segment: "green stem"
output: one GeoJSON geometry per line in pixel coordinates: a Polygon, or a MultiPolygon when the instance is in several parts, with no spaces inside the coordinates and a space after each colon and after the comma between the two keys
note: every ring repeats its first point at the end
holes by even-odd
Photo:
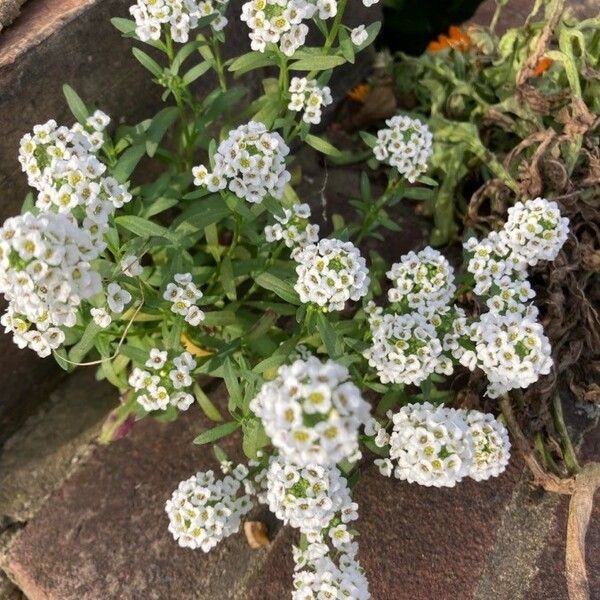
{"type": "Polygon", "coordinates": [[[223,64],[219,41],[213,36],[211,39],[211,47],[213,54],[215,62],[215,69],[222,92],[223,91],[227,91],[227,83],[225,74],[223,64]]]}
{"type": "Polygon", "coordinates": [[[358,246],[371,231],[376,220],[381,210],[385,207],[386,203],[390,200],[397,188],[401,184],[400,180],[394,181],[390,178],[387,188],[377,202],[371,204],[370,208],[357,235],[356,243],[358,246]]]}
{"type": "Polygon", "coordinates": [[[561,449],[562,447],[564,461],[570,473],[578,473],[581,469],[579,464],[566,426],[564,420],[561,400],[559,393],[554,393],[552,400],[552,411],[554,424],[561,439],[561,449]]]}

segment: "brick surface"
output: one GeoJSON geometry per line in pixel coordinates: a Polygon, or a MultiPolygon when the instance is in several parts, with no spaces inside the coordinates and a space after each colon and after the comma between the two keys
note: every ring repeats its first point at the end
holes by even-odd
{"type": "MultiPolygon", "coordinates": [[[[509,470],[498,479],[480,483],[466,481],[451,489],[427,488],[382,477],[374,467],[365,467],[353,496],[359,504],[359,519],[355,525],[359,533],[360,559],[369,580],[373,600],[465,600],[471,598],[484,565],[486,555],[494,544],[501,517],[521,473],[520,465],[513,463],[509,470]]],[[[298,539],[294,531],[286,530],[280,533],[264,569],[258,578],[249,600],[278,599],[287,597],[291,589],[292,573],[291,544],[298,539]]]]}
{"type": "MultiPolygon", "coordinates": [[[[129,436],[110,446],[97,448],[89,458],[49,500],[16,540],[4,565],[10,575],[30,599],[67,600],[159,600],[174,599],[227,600],[246,597],[243,589],[246,580],[268,550],[250,550],[241,533],[221,542],[210,554],[179,548],[168,532],[164,504],[179,481],[198,471],[217,467],[210,448],[194,446],[191,441],[201,431],[211,425],[200,416],[199,408],[194,406],[175,423],[160,423],[149,418],[137,424],[129,436]]],[[[234,436],[223,440],[222,447],[228,451],[240,444],[234,436]]],[[[223,395],[213,397],[223,402],[223,395]]]]}

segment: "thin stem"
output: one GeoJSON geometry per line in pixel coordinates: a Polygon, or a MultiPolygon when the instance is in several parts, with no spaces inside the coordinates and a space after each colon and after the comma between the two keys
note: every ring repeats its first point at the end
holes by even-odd
{"type": "Polygon", "coordinates": [[[559,394],[555,393],[552,399],[552,412],[555,427],[561,439],[561,446],[563,453],[563,459],[570,473],[578,473],[581,469],[579,464],[566,426],[564,420],[561,400],[559,394]]]}
{"type": "Polygon", "coordinates": [[[390,179],[387,188],[377,202],[371,204],[370,208],[357,235],[356,244],[360,244],[366,236],[370,233],[377,218],[381,210],[385,207],[386,203],[390,200],[400,183],[400,180],[394,181],[390,179]]]}
{"type": "Polygon", "coordinates": [[[219,40],[212,36],[211,41],[211,46],[215,62],[215,69],[222,92],[227,90],[227,83],[223,65],[222,57],[221,53],[219,40]]]}

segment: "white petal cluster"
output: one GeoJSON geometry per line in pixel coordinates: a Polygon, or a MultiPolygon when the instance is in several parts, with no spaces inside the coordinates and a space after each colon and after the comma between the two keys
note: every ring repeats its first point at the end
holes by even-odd
{"type": "Polygon", "coordinates": [[[540,261],[554,261],[568,237],[569,227],[569,219],[561,216],[558,205],[554,202],[539,197],[525,202],[518,202],[508,209],[508,218],[504,226],[509,247],[518,257],[530,266],[534,266],[540,261]]]}
{"type": "Polygon", "coordinates": [[[307,549],[303,551],[294,546],[293,552],[295,566],[293,584],[292,600],[325,600],[330,599],[367,600],[371,598],[368,587],[368,581],[356,557],[356,549],[351,547],[343,550],[339,553],[330,553],[327,544],[310,544],[307,549]]]}
{"type": "Polygon", "coordinates": [[[229,0],[137,0],[136,4],[130,7],[129,12],[134,17],[136,24],[136,34],[140,40],[145,42],[160,40],[163,26],[169,33],[174,42],[187,43],[190,31],[197,28],[200,18],[216,15],[210,24],[214,31],[220,31],[225,27],[228,21],[224,16],[229,0]]]}
{"type": "Polygon", "coordinates": [[[422,404],[410,404],[401,408],[399,412],[391,416],[393,427],[390,435],[376,422],[369,423],[370,435],[376,434],[375,442],[378,447],[389,447],[389,459],[381,459],[376,461],[382,474],[389,477],[393,474],[398,479],[427,486],[442,487],[452,487],[467,476],[479,481],[497,476],[505,470],[510,457],[510,443],[506,428],[492,414],[449,408],[442,405],[436,407],[427,402],[422,404]]]}
{"type": "MultiPolygon", "coordinates": [[[[499,315],[491,312],[483,315],[469,327],[468,337],[475,346],[476,366],[484,371],[489,381],[487,396],[495,398],[514,388],[525,388],[538,380],[540,376],[549,373],[553,364],[550,343],[544,333],[542,325],[532,318],[522,314],[499,315]]],[[[454,353],[464,365],[467,362],[464,355],[473,352],[462,348],[454,353]]]]}
{"type": "Polygon", "coordinates": [[[511,445],[506,427],[491,414],[473,410],[466,413],[466,420],[469,426],[474,448],[473,459],[469,475],[473,480],[482,481],[500,475],[506,468],[509,462],[511,445]]]}
{"type": "Polygon", "coordinates": [[[427,170],[427,164],[432,152],[432,135],[427,125],[416,119],[401,115],[397,115],[386,121],[388,128],[378,131],[376,144],[373,149],[376,159],[386,163],[397,169],[399,173],[412,183],[423,173],[427,170]]]}
{"type": "Polygon", "coordinates": [[[293,248],[292,257],[303,247],[318,242],[319,226],[310,222],[311,211],[309,205],[297,203],[292,206],[291,209],[284,209],[284,217],[275,216],[276,223],[265,227],[264,232],[267,242],[273,242],[282,240],[288,248],[293,248]]]}
{"type": "Polygon", "coordinates": [[[215,479],[215,473],[211,470],[206,472],[200,472],[188,479],[181,482],[166,504],[165,509],[169,519],[169,530],[180,546],[193,549],[200,548],[205,552],[209,551],[222,540],[238,531],[241,523],[241,519],[253,507],[249,495],[241,494],[242,488],[239,478],[226,475],[223,479],[215,479]]]}
{"type": "Polygon", "coordinates": [[[262,420],[265,430],[274,445],[288,462],[301,466],[318,464],[331,465],[356,454],[358,447],[358,430],[368,418],[370,408],[358,389],[350,380],[347,368],[331,360],[324,363],[312,355],[306,360],[298,360],[289,366],[280,366],[277,379],[264,383],[259,393],[250,403],[251,410],[262,420]]]}
{"type": "Polygon", "coordinates": [[[332,10],[337,11],[337,2],[333,0],[317,0],[316,5],[305,0],[250,0],[242,6],[241,20],[246,22],[251,31],[249,34],[252,50],[264,52],[269,43],[278,44],[281,51],[288,56],[292,56],[305,42],[308,31],[308,26],[304,21],[311,19],[318,9],[321,19],[328,18],[332,10]]]}
{"type": "Polygon", "coordinates": [[[336,516],[340,514],[341,522],[347,523],[357,518],[356,505],[352,501],[346,480],[335,465],[328,466],[312,465],[301,467],[285,462],[279,456],[271,460],[266,476],[266,492],[264,500],[274,514],[286,524],[299,529],[303,533],[312,537],[321,535],[321,530],[328,528],[336,516]]]}
{"type": "Polygon", "coordinates": [[[393,416],[393,430],[390,436],[390,458],[395,463],[394,474],[396,478],[421,485],[440,487],[452,487],[459,481],[469,474],[473,453],[473,449],[468,426],[460,413],[454,409],[443,407],[434,407],[428,403],[407,405],[393,416]]]}
{"type": "Polygon", "coordinates": [[[434,373],[452,373],[452,363],[443,353],[443,345],[434,326],[421,314],[416,312],[407,314],[382,314],[378,311],[368,319],[373,339],[371,345],[364,353],[371,367],[375,368],[382,383],[409,384],[419,385],[434,373]]]}
{"type": "Polygon", "coordinates": [[[251,203],[259,203],[268,195],[278,199],[282,197],[285,186],[291,177],[286,167],[285,157],[289,154],[289,149],[278,132],[270,133],[263,123],[251,121],[229,132],[228,137],[220,143],[213,158],[214,167],[211,173],[203,164],[193,168],[194,185],[206,187],[209,191],[214,192],[227,188],[237,196],[251,203]]]}
{"type": "Polygon", "coordinates": [[[183,316],[186,322],[193,326],[198,326],[205,317],[205,313],[195,304],[204,295],[193,282],[192,277],[192,273],[179,273],[174,275],[174,281],[168,284],[162,297],[171,303],[171,310],[176,314],[183,316]]]}
{"type": "Polygon", "coordinates": [[[7,299],[9,306],[1,321],[7,332],[13,333],[13,339],[20,348],[30,347],[43,357],[47,356],[64,341],[64,334],[58,327],[71,327],[75,325],[78,311],[81,302],[102,290],[100,275],[92,268],[91,262],[98,257],[102,249],[87,230],[79,228],[76,221],[71,215],[60,213],[42,213],[37,216],[27,213],[20,216],[7,219],[0,229],[0,291],[7,299]]]}
{"type": "Polygon", "coordinates": [[[416,310],[447,307],[456,290],[454,283],[454,270],[443,255],[438,251],[430,247],[426,248],[418,253],[412,251],[402,256],[399,263],[394,263],[386,276],[393,282],[393,286],[388,292],[389,301],[393,303],[400,303],[405,308],[416,310]]]}
{"type": "Polygon", "coordinates": [[[105,142],[103,132],[111,119],[101,111],[97,111],[87,119],[85,126],[77,123],[70,128],[58,126],[53,119],[42,125],[34,125],[33,132],[24,136],[20,142],[19,161],[23,170],[27,175],[29,184],[39,191],[35,206],[43,211],[52,211],[66,214],[71,213],[78,207],[82,207],[82,224],[99,243],[108,227],[108,220],[115,210],[131,200],[131,194],[112,177],[105,177],[106,167],[95,155],[105,142]]]}
{"type": "Polygon", "coordinates": [[[299,276],[294,287],[303,303],[313,303],[330,311],[336,311],[343,310],[347,300],[357,301],[367,293],[370,281],[369,274],[365,259],[360,255],[359,249],[350,242],[344,242],[337,239],[322,239],[316,244],[311,244],[301,249],[294,257],[298,265],[295,270],[299,276]]]}
{"type": "Polygon", "coordinates": [[[146,370],[135,367],[129,378],[129,383],[135,391],[137,402],[148,412],[167,409],[171,405],[181,410],[187,410],[195,399],[189,391],[194,382],[193,371],[196,367],[196,362],[190,353],[184,352],[171,360],[167,351],[154,348],[150,350],[148,359],[145,364],[146,370]]]}
{"type": "Polygon", "coordinates": [[[361,46],[368,38],[368,33],[364,25],[362,24],[352,29],[350,35],[352,43],[356,46],[361,46]]]}
{"type": "Polygon", "coordinates": [[[319,86],[316,80],[312,79],[293,77],[289,89],[291,95],[291,99],[288,105],[289,110],[298,112],[303,111],[302,121],[311,124],[317,124],[321,122],[322,112],[322,107],[332,104],[333,100],[329,86],[319,86]]]}

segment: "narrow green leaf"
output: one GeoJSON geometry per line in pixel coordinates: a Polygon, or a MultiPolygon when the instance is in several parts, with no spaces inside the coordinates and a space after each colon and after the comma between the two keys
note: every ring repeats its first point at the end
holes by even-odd
{"type": "Polygon", "coordinates": [[[271,291],[287,302],[297,305],[300,304],[298,296],[291,283],[284,281],[278,277],[269,272],[265,272],[260,274],[255,278],[255,282],[261,287],[271,291]]]}
{"type": "Polygon", "coordinates": [[[228,255],[222,261],[220,265],[220,280],[226,296],[231,300],[237,300],[237,295],[231,259],[228,255]]]}
{"type": "Polygon", "coordinates": [[[153,59],[146,53],[140,49],[135,47],[131,50],[134,56],[147,70],[157,78],[161,76],[163,72],[163,68],[153,59]]]}
{"type": "Polygon", "coordinates": [[[63,93],[66,99],[68,105],[72,113],[80,123],[84,123],[89,116],[89,112],[84,102],[70,85],[65,84],[63,87],[63,93]]]}
{"type": "Polygon", "coordinates": [[[346,61],[345,57],[332,55],[333,56],[318,56],[303,58],[294,62],[290,66],[290,70],[317,71],[332,69],[345,63],[346,61]]]}
{"type": "Polygon", "coordinates": [[[126,215],[124,216],[116,217],[115,221],[118,225],[139,236],[144,237],[160,236],[176,242],[177,238],[174,234],[164,227],[144,218],[132,215],[126,215]]]}
{"type": "Polygon", "coordinates": [[[243,443],[242,445],[244,453],[248,458],[252,459],[256,458],[259,450],[270,443],[270,439],[265,432],[261,420],[254,418],[244,421],[242,426],[243,434],[243,443]]]}
{"type": "Polygon", "coordinates": [[[112,170],[112,175],[121,183],[126,183],[137,165],[146,152],[146,146],[143,142],[130,147],[120,156],[116,165],[112,170]]]}
{"type": "Polygon", "coordinates": [[[92,319],[86,327],[82,336],[78,343],[73,346],[70,351],[68,357],[70,361],[78,363],[82,361],[91,349],[94,348],[96,337],[102,328],[97,325],[92,319]]]}
{"type": "Polygon", "coordinates": [[[201,445],[216,441],[232,433],[240,427],[240,423],[233,421],[225,423],[203,432],[194,439],[194,444],[201,445]]]}
{"type": "Polygon", "coordinates": [[[195,398],[205,415],[211,420],[217,422],[221,422],[224,420],[219,410],[197,383],[194,383],[193,389],[195,398]]]}
{"type": "Polygon", "coordinates": [[[274,61],[270,53],[264,53],[250,52],[235,59],[229,66],[228,71],[235,72],[237,77],[238,76],[255,69],[269,66],[274,64],[274,61]]]}
{"type": "Polygon", "coordinates": [[[223,376],[229,395],[229,409],[231,413],[236,408],[242,406],[243,400],[242,391],[237,377],[235,373],[231,359],[228,356],[223,363],[223,376]]]}
{"type": "Polygon", "coordinates": [[[305,138],[305,142],[318,151],[329,156],[340,157],[342,153],[331,144],[331,143],[324,139],[314,135],[308,134],[305,138]]]}
{"type": "Polygon", "coordinates": [[[131,35],[135,32],[136,26],[134,21],[126,18],[115,17],[110,20],[112,25],[118,30],[122,33],[126,35],[131,35]]]}
{"type": "Polygon", "coordinates": [[[327,351],[331,358],[338,358],[342,352],[342,341],[334,329],[327,316],[320,311],[317,315],[317,328],[327,351]]]}
{"type": "Polygon", "coordinates": [[[145,148],[149,157],[153,157],[157,150],[161,141],[169,128],[175,121],[178,115],[178,111],[177,107],[166,107],[156,114],[151,123],[146,134],[145,148]]]}
{"type": "Polygon", "coordinates": [[[188,85],[206,73],[211,67],[210,63],[205,61],[193,67],[184,75],[183,80],[184,84],[188,85]]]}

